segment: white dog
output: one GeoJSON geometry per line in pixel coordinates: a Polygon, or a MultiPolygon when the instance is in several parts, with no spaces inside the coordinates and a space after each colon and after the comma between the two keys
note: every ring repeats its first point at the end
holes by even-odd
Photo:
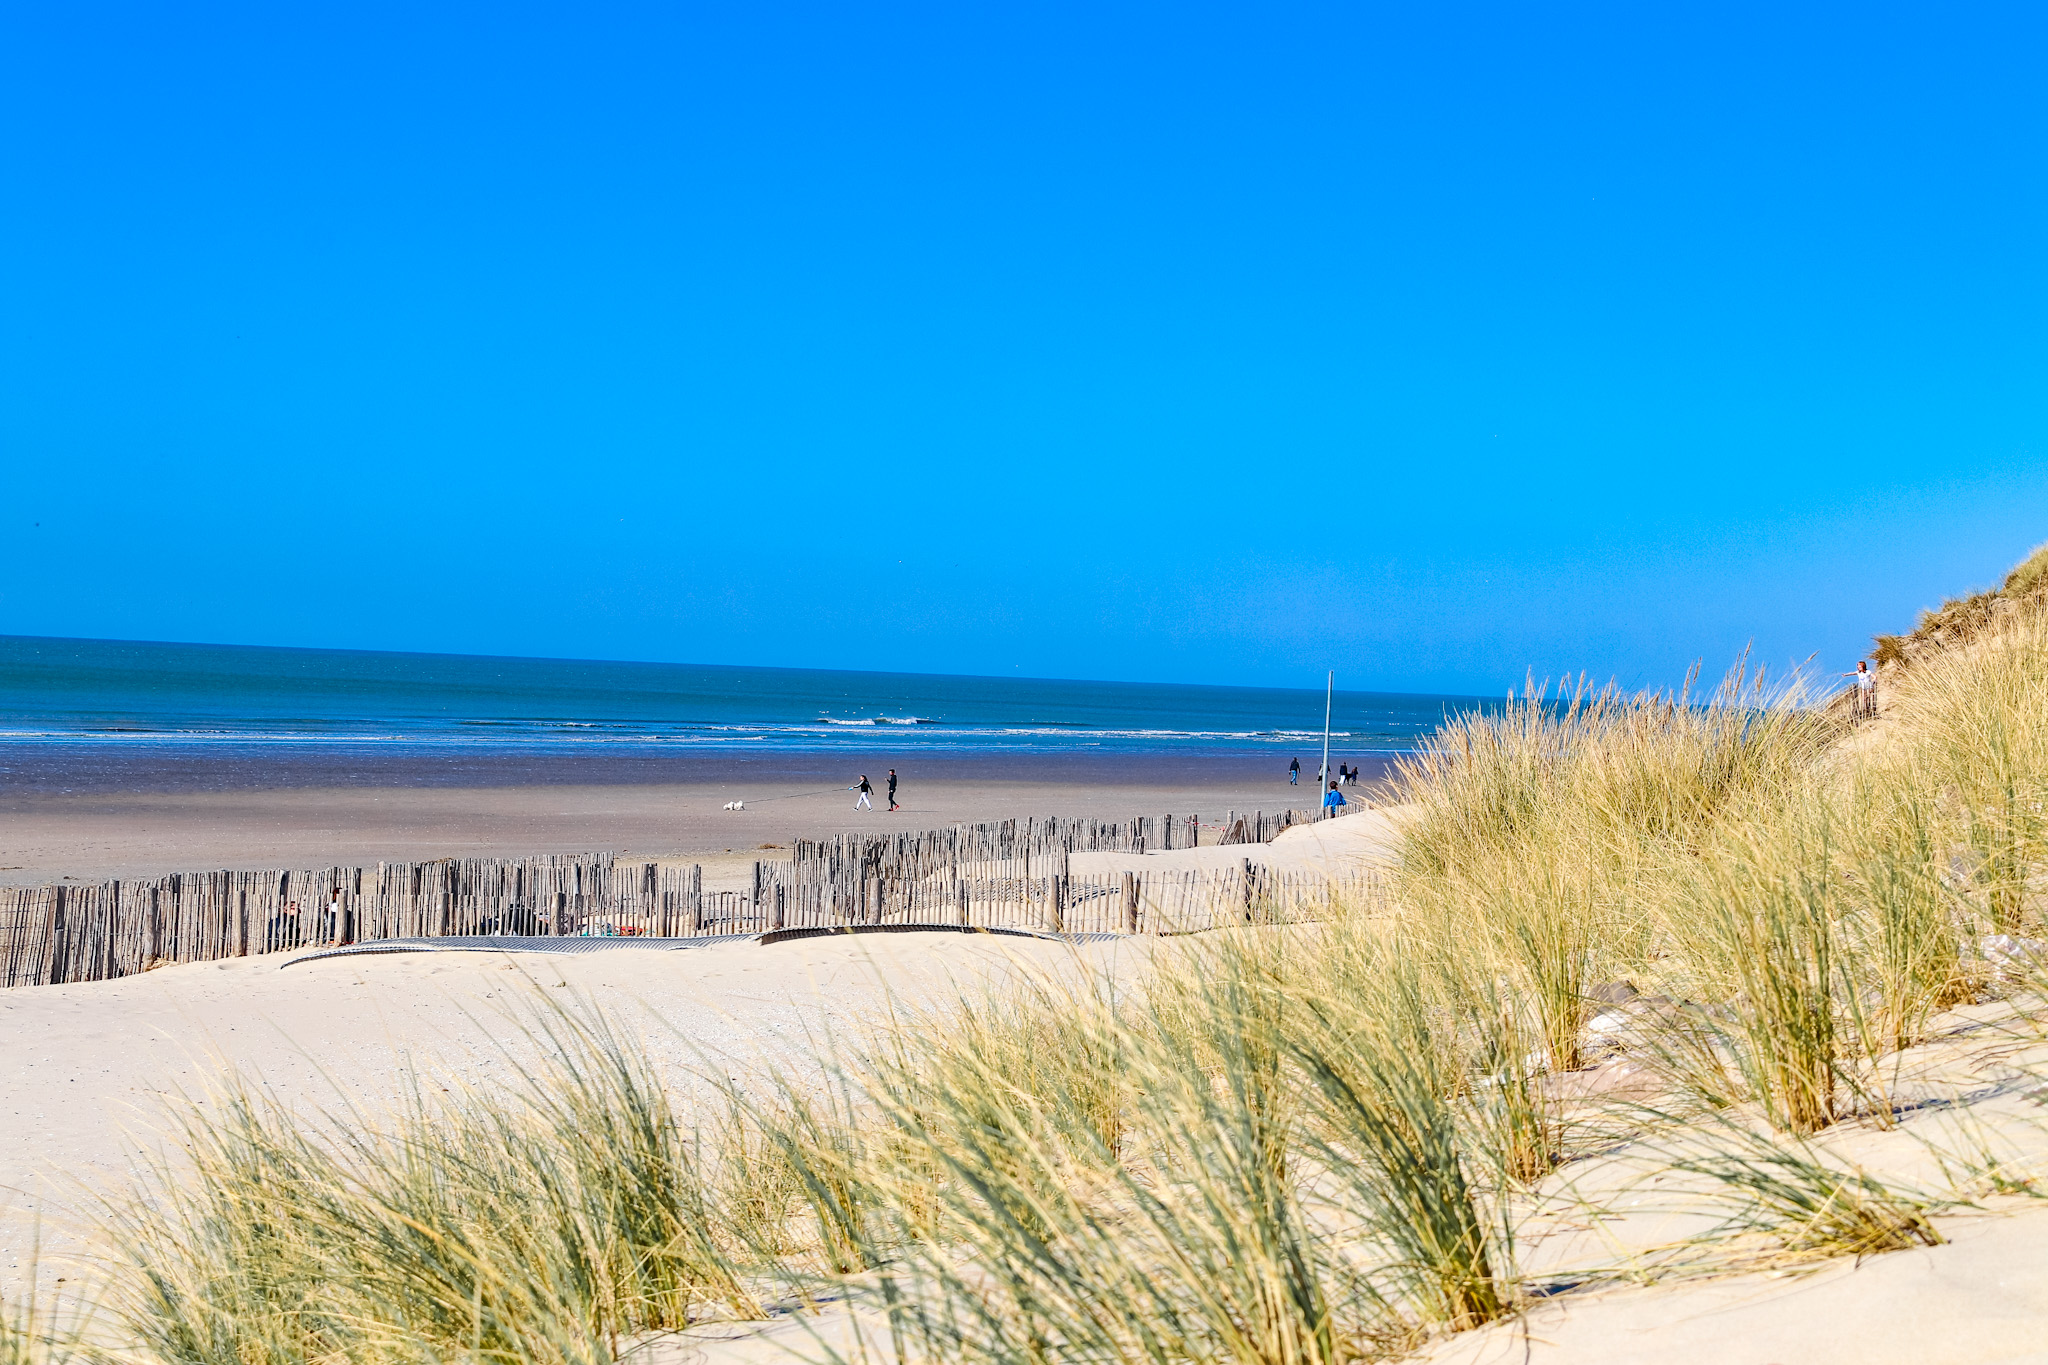
{"type": "Polygon", "coordinates": [[[725,804],[723,809],[727,811],[742,811],[746,808],[743,801],[735,800],[725,804]]]}

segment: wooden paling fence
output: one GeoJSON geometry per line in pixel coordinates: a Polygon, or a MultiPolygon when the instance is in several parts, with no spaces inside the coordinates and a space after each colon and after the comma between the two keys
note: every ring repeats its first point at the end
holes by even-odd
{"type": "Polygon", "coordinates": [[[1226,845],[1270,842],[1291,826],[1313,822],[1320,816],[1317,810],[1288,810],[1275,813],[1253,812],[1246,814],[1233,812],[1227,817],[1217,842],[1226,845]]]}
{"type": "Polygon", "coordinates": [[[776,898],[757,928],[938,924],[966,927],[1025,929],[1061,933],[1177,934],[1245,923],[1280,923],[1325,918],[1338,906],[1375,904],[1383,893],[1378,875],[1365,870],[1334,875],[1311,871],[1283,871],[1246,861],[1228,869],[1128,871],[1086,875],[1057,871],[1023,873],[1020,860],[972,864],[914,879],[867,879],[854,889],[831,883],[766,884],[776,898]]]}
{"type": "MultiPolygon", "coordinates": [[[[1013,820],[886,836],[795,842],[790,861],[755,863],[746,890],[706,891],[701,865],[616,861],[612,854],[554,855],[511,860],[463,859],[298,871],[184,873],[144,880],[0,890],[0,987],[106,980],[169,964],[383,939],[503,934],[690,937],[808,927],[931,924],[1069,932],[1180,933],[1227,924],[1316,918],[1338,903],[1378,895],[1369,873],[1340,876],[1276,871],[1249,863],[1222,870],[1166,870],[1083,876],[1070,873],[1071,853],[1190,846],[1202,825],[1192,816],[1125,821],[1013,820]]],[[[1226,821],[1225,837],[1276,833],[1309,812],[1226,821]]]]}
{"type": "Polygon", "coordinates": [[[610,854],[538,856],[515,860],[466,859],[299,871],[205,871],[138,880],[0,890],[0,986],[101,980],[133,974],[166,963],[213,960],[277,950],[386,938],[488,933],[575,932],[615,904],[613,858],[610,854]]]}
{"type": "MultiPolygon", "coordinates": [[[[842,901],[863,881],[875,880],[890,884],[922,881],[944,870],[957,878],[964,867],[997,866],[1005,870],[991,875],[1064,875],[1070,854],[1081,852],[1144,852],[1196,847],[1203,827],[1199,817],[1166,815],[1113,822],[1052,817],[1015,819],[888,835],[840,835],[826,840],[794,840],[789,875],[798,885],[834,887],[842,901]]],[[[1212,844],[1267,843],[1288,827],[1314,820],[1314,811],[1299,810],[1274,813],[1229,814],[1212,844]]]]}

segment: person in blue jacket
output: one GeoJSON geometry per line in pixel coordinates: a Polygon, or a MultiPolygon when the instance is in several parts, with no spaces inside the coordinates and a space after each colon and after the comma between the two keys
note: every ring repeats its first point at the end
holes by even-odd
{"type": "Polygon", "coordinates": [[[1328,788],[1322,803],[1326,818],[1340,808],[1345,807],[1348,803],[1340,790],[1337,781],[1333,780],[1328,783],[1328,788]]]}

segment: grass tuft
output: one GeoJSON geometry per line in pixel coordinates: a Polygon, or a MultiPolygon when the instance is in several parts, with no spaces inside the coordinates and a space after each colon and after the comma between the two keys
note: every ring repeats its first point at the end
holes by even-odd
{"type": "Polygon", "coordinates": [[[1839,1167],[1803,1144],[1786,1143],[1755,1132],[1738,1132],[1718,1150],[1677,1156],[1670,1164],[1671,1171],[1708,1177],[1736,1196],[1742,1204],[1739,1226],[1765,1228],[1786,1251],[1804,1258],[1851,1256],[1858,1258],[1921,1246],[1938,1246],[1947,1241],[1926,1217],[1931,1200],[1885,1183],[1860,1170],[1839,1167]]]}

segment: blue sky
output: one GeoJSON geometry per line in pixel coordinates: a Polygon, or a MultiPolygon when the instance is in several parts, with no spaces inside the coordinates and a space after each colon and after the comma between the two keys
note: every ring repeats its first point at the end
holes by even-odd
{"type": "Polygon", "coordinates": [[[97,5],[8,7],[0,25],[0,633],[1264,684],[1484,692],[1575,669],[1652,686],[1737,653],[1834,669],[1945,593],[1986,584],[2048,532],[2048,153],[2043,11],[2034,6],[1138,5],[97,5]]]}

